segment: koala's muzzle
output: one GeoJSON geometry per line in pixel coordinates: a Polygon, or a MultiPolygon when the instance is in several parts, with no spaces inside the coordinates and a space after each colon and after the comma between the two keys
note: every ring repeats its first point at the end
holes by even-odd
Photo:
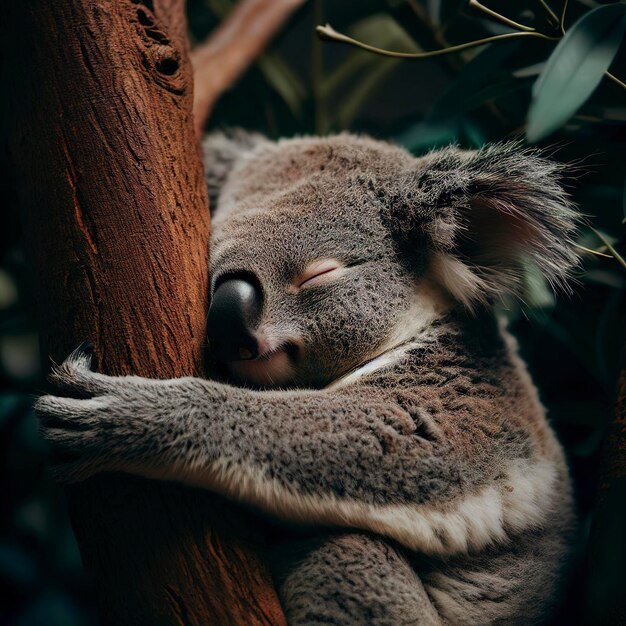
{"type": "Polygon", "coordinates": [[[259,287],[251,281],[240,278],[233,278],[220,283],[215,291],[209,310],[207,324],[207,337],[212,354],[219,360],[224,361],[246,360],[256,358],[259,354],[259,345],[254,333],[260,318],[262,306],[262,294],[259,287]]]}

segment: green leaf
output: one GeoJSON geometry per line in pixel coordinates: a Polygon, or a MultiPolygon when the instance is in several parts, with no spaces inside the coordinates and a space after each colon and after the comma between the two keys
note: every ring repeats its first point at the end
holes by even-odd
{"type": "MultiPolygon", "coordinates": [[[[339,129],[347,129],[380,84],[399,64],[401,60],[371,54],[361,50],[356,50],[324,80],[321,90],[325,99],[333,98],[336,102],[332,126],[339,129]]],[[[403,50],[409,52],[418,52],[420,48],[402,27],[388,14],[374,14],[355,23],[348,30],[349,34],[357,39],[363,40],[377,47],[403,50]]]]}
{"type": "Polygon", "coordinates": [[[618,273],[604,270],[588,270],[582,274],[581,281],[594,283],[606,286],[610,288],[619,290],[626,289],[626,278],[623,273],[619,274],[618,273]]]}
{"type": "Polygon", "coordinates": [[[468,121],[465,121],[461,126],[461,133],[464,140],[463,144],[475,149],[481,148],[489,141],[481,128],[475,124],[468,121]]]}
{"type": "Polygon", "coordinates": [[[444,124],[433,124],[425,122],[420,122],[411,126],[402,133],[394,137],[394,141],[408,150],[417,155],[425,153],[432,149],[449,145],[449,144],[458,142],[460,133],[459,124],[454,121],[444,124]]]}
{"type": "Polygon", "coordinates": [[[426,3],[428,14],[433,24],[438,25],[440,24],[441,10],[442,0],[427,0],[426,3]]]}
{"type": "Polygon", "coordinates": [[[545,138],[564,124],[592,94],[610,65],[618,50],[626,29],[626,5],[620,3],[599,7],[585,14],[573,25],[554,50],[535,85],[532,101],[528,116],[527,131],[527,139],[533,143],[545,138]]]}
{"type": "MultiPolygon", "coordinates": [[[[373,14],[351,25],[347,30],[350,36],[381,48],[398,49],[408,52],[418,52],[420,48],[402,27],[389,14],[373,14]]],[[[360,80],[362,76],[366,76],[375,68],[381,65],[392,68],[399,64],[400,60],[371,54],[362,50],[352,50],[346,59],[323,80],[322,91],[324,97],[331,97],[344,89],[350,82],[360,80]],[[384,61],[395,61],[390,64],[384,61]]]]}
{"type": "Polygon", "coordinates": [[[493,92],[494,87],[498,89],[499,84],[505,83],[504,91],[508,90],[515,83],[510,79],[503,81],[494,81],[494,74],[500,70],[505,63],[520,47],[520,41],[505,42],[499,46],[489,46],[484,49],[465,65],[456,78],[435,102],[428,117],[434,120],[441,120],[447,117],[458,115],[485,102],[489,98],[499,94],[493,92]]]}
{"type": "Polygon", "coordinates": [[[440,22],[446,24],[463,15],[463,12],[467,4],[467,0],[441,0],[440,4],[439,13],[440,22]]]}
{"type": "MultiPolygon", "coordinates": [[[[302,111],[302,104],[307,95],[307,90],[303,82],[279,54],[274,52],[268,51],[259,56],[257,63],[267,82],[283,99],[295,118],[300,118],[302,111]]],[[[205,0],[212,12],[221,19],[225,19],[233,8],[234,0],[205,0]]]]}
{"type": "Polygon", "coordinates": [[[512,75],[517,78],[525,78],[530,77],[537,76],[544,70],[546,63],[544,62],[539,62],[529,66],[523,67],[513,71],[512,75]]]}
{"type": "Polygon", "coordinates": [[[446,105],[434,113],[433,117],[433,121],[455,116],[459,116],[481,106],[487,102],[512,93],[528,88],[529,84],[527,80],[513,78],[512,76],[506,76],[499,81],[489,85],[465,97],[458,97],[455,101],[450,99],[446,105]]]}
{"type": "Polygon", "coordinates": [[[267,52],[260,56],[257,62],[266,80],[272,87],[283,99],[289,108],[294,117],[300,118],[302,111],[303,102],[307,95],[307,89],[300,77],[296,74],[279,54],[272,52],[267,52]]]}

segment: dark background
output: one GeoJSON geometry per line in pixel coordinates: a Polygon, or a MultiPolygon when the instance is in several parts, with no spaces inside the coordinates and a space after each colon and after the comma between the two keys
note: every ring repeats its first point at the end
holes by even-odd
{"type": "MultiPolygon", "coordinates": [[[[317,39],[313,26],[328,21],[338,30],[384,48],[409,51],[432,50],[511,30],[455,0],[357,0],[308,3],[294,15],[270,48],[219,102],[211,118],[210,128],[237,126],[258,130],[272,137],[351,130],[395,140],[417,154],[454,142],[473,149],[487,142],[523,136],[533,84],[556,43],[529,38],[424,60],[395,60],[317,39]]],[[[610,511],[614,524],[592,548],[602,567],[591,571],[589,541],[603,440],[614,411],[616,381],[626,334],[625,298],[626,272],[616,259],[584,254],[572,295],[555,297],[529,266],[525,301],[501,303],[502,313],[508,316],[568,457],[575,483],[580,522],[571,577],[556,624],[598,623],[611,598],[624,591],[626,497],[610,511]]],[[[49,480],[44,467],[45,452],[30,408],[33,396],[43,389],[47,359],[38,352],[37,323],[31,311],[37,296],[22,245],[19,207],[12,192],[10,163],[1,167],[4,204],[0,234],[0,529],[0,624],[78,625],[95,623],[89,587],[66,513],[62,492],[49,480]]],[[[589,226],[596,229],[624,255],[624,160],[626,156],[626,90],[606,78],[566,124],[540,143],[554,158],[573,165],[566,185],[589,222],[580,233],[580,245],[611,253],[589,226]]],[[[202,41],[233,5],[229,0],[188,0],[191,41],[202,41]]],[[[488,6],[522,23],[552,32],[540,1],[494,0],[488,6]]],[[[588,0],[572,0],[567,12],[566,29],[599,3],[588,0]]],[[[626,55],[620,50],[610,72],[626,80],[626,55]]],[[[564,1],[550,0],[553,10],[559,15],[564,1]]]]}

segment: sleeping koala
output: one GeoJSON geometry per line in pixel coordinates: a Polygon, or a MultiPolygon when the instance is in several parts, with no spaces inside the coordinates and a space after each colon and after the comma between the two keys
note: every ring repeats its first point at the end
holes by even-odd
{"type": "Polygon", "coordinates": [[[451,147],[419,158],[389,144],[353,135],[269,141],[257,136],[217,134],[204,141],[208,186],[215,212],[211,248],[211,303],[208,330],[213,357],[226,369],[225,381],[190,378],[167,380],[107,376],[90,371],[90,355],[78,350],[53,373],[53,379],[74,397],[43,396],[36,404],[44,435],[63,461],[55,470],[64,481],[81,481],[96,473],[116,470],[203,487],[260,509],[277,519],[302,523],[317,530],[276,549],[276,581],[289,624],[433,625],[438,624],[534,624],[546,619],[557,588],[573,520],[571,490],[565,460],[513,340],[495,318],[493,303],[500,295],[522,290],[524,263],[534,262],[554,285],[561,286],[576,261],[571,239],[578,219],[558,181],[559,166],[513,144],[496,145],[471,153],[451,147]]]}

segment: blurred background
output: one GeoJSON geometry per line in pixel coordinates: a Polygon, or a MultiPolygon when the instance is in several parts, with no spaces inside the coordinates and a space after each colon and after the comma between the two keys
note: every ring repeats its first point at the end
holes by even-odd
{"type": "MultiPolygon", "coordinates": [[[[273,138],[348,130],[393,140],[417,155],[452,142],[471,149],[492,141],[515,138],[547,149],[551,157],[573,166],[566,185],[588,220],[578,239],[583,260],[572,295],[555,297],[530,266],[527,270],[528,297],[522,302],[503,303],[501,312],[509,318],[558,435],[565,446],[575,484],[580,524],[571,576],[554,624],[615,623],[606,613],[613,600],[626,592],[626,496],[605,503],[604,514],[613,522],[594,531],[596,496],[606,433],[615,411],[616,388],[626,337],[625,191],[626,129],[626,88],[626,49],[619,49],[626,25],[625,4],[570,0],[561,29],[564,0],[489,0],[490,14],[480,3],[463,0],[357,0],[337,2],[305,2],[286,23],[269,48],[221,98],[212,113],[208,129],[238,126],[259,131],[273,138]],[[328,22],[338,31],[382,49],[415,53],[436,50],[511,32],[544,33],[505,39],[440,56],[407,60],[387,57],[318,38],[314,26],[328,22]],[[607,66],[618,81],[602,75],[607,66]],[[610,3],[614,9],[597,11],[610,3]]],[[[88,625],[98,623],[61,492],[46,475],[43,450],[31,410],[32,398],[42,389],[47,360],[38,350],[37,322],[31,312],[37,296],[22,245],[19,211],[6,165],[0,169],[6,202],[0,229],[0,496],[0,624],[88,625]]],[[[234,0],[188,0],[191,43],[203,41],[231,10],[234,0]]]]}

